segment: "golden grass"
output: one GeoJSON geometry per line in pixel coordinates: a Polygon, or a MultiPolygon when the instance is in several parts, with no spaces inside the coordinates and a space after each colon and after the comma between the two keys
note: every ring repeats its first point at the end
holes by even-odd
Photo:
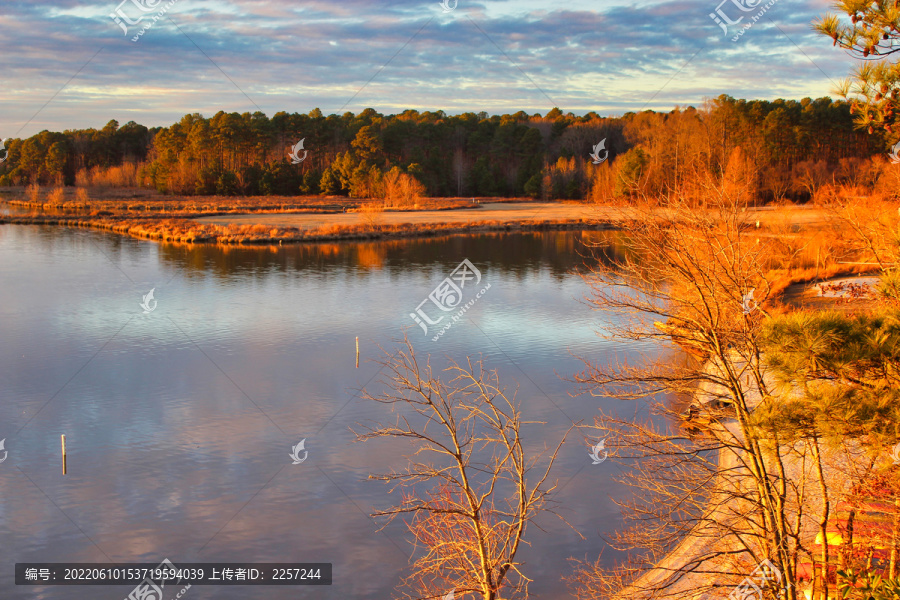
{"type": "MultiPolygon", "coordinates": [[[[147,190],[127,190],[98,187],[87,188],[79,185],[76,191],[76,202],[65,203],[65,208],[72,214],[90,215],[101,211],[120,217],[136,218],[149,217],[192,217],[228,214],[326,213],[358,211],[372,202],[342,197],[300,196],[258,196],[240,197],[200,196],[192,197],[166,196],[147,190]]],[[[8,202],[12,205],[28,208],[62,208],[64,203],[47,202],[41,199],[40,186],[31,186],[25,190],[24,198],[11,197],[8,202]]],[[[449,198],[429,198],[420,200],[418,204],[418,210],[447,210],[472,207],[469,199],[449,198]]],[[[22,194],[21,188],[11,188],[22,194]]]]}
{"type": "Polygon", "coordinates": [[[382,223],[382,214],[384,211],[385,206],[384,202],[378,201],[373,201],[362,204],[355,212],[359,214],[361,223],[370,228],[374,228],[378,226],[382,223]]]}
{"type": "Polygon", "coordinates": [[[190,219],[125,219],[111,215],[98,214],[95,218],[51,215],[9,216],[0,218],[0,222],[27,224],[52,224],[73,227],[95,228],[152,240],[189,243],[213,243],[229,245],[259,245],[288,243],[351,240],[367,240],[445,235],[493,231],[525,231],[570,229],[574,230],[611,228],[611,224],[585,219],[576,221],[564,220],[547,220],[541,221],[525,220],[512,222],[480,221],[462,224],[457,223],[403,224],[392,225],[342,224],[325,225],[315,229],[302,229],[291,227],[274,227],[256,224],[238,225],[221,225],[198,223],[190,219]]]}
{"type": "Polygon", "coordinates": [[[849,196],[844,194],[859,192],[856,187],[835,187],[823,195],[829,200],[820,206],[825,216],[824,222],[809,224],[797,218],[803,210],[784,206],[759,232],[773,251],[765,267],[770,297],[777,303],[792,293],[789,288],[796,284],[805,284],[842,277],[882,272],[882,264],[897,264],[900,247],[900,218],[898,214],[898,203],[881,194],[866,196],[849,196]]]}

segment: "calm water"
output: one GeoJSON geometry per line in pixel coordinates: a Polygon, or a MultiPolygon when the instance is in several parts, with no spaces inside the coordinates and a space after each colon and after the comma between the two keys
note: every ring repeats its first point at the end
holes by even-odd
{"type": "MultiPolygon", "coordinates": [[[[333,587],[192,587],[186,599],[389,598],[406,569],[411,548],[402,522],[380,531],[368,514],[396,500],[383,484],[365,480],[369,473],[403,468],[410,446],[391,443],[355,443],[350,427],[370,419],[392,419],[384,407],[358,398],[355,392],[378,376],[379,345],[390,350],[406,328],[418,352],[439,367],[478,353],[518,395],[527,419],[547,422],[525,430],[532,449],[555,444],[573,419],[591,421],[601,407],[630,413],[632,408],[604,398],[572,397],[573,385],[561,379],[580,370],[579,355],[601,362],[655,350],[608,343],[595,335],[611,318],[583,304],[587,289],[573,270],[583,263],[580,233],[491,235],[434,240],[253,249],[163,245],[87,231],[0,225],[0,439],[6,438],[7,460],[0,465],[0,598],[122,600],[131,587],[15,587],[12,574],[15,562],[238,562],[334,562],[333,587]],[[457,324],[433,342],[408,315],[466,257],[492,286],[457,324]],[[305,438],[308,461],[292,466],[290,448],[305,438]],[[68,436],[68,475],[60,474],[60,433],[68,436]],[[138,304],[153,287],[157,308],[147,315],[138,304]],[[361,345],[361,368],[354,369],[354,337],[361,345]]],[[[563,449],[556,473],[561,513],[586,537],[584,541],[554,518],[544,517],[527,533],[532,545],[520,552],[537,598],[569,598],[561,577],[571,572],[567,557],[616,559],[600,537],[620,523],[611,499],[628,493],[611,480],[617,469],[610,461],[592,467],[583,437],[576,434],[563,449]]]]}

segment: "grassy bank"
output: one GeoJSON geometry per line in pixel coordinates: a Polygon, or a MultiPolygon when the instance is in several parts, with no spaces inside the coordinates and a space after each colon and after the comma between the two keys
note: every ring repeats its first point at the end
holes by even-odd
{"type": "MultiPolygon", "coordinates": [[[[52,214],[92,217],[103,216],[161,218],[186,218],[232,214],[335,213],[359,211],[372,203],[371,201],[337,196],[258,196],[238,197],[216,196],[170,196],[144,189],[92,188],[30,187],[0,187],[0,197],[12,206],[52,214]]],[[[473,207],[472,199],[466,198],[423,198],[416,205],[392,207],[386,209],[393,211],[448,210],[473,207]]]]}
{"type": "Polygon", "coordinates": [[[442,235],[487,231],[524,231],[554,229],[604,229],[609,225],[587,216],[586,206],[579,204],[554,203],[546,214],[538,214],[540,208],[546,209],[548,205],[534,205],[521,199],[423,198],[411,205],[385,206],[383,202],[334,196],[190,197],[166,196],[147,190],[60,188],[47,189],[31,186],[27,188],[0,188],[4,200],[11,206],[28,212],[0,217],[0,223],[49,225],[96,229],[147,239],[167,242],[264,245],[343,240],[365,240],[442,235]],[[482,211],[483,202],[495,207],[495,211],[482,211]],[[499,206],[517,209],[497,211],[499,206]],[[559,212],[551,209],[564,206],[566,210],[559,212]]]}
{"type": "Polygon", "coordinates": [[[287,243],[391,239],[499,231],[586,230],[614,229],[614,224],[593,219],[574,220],[524,220],[498,221],[493,220],[471,221],[464,224],[454,223],[431,223],[424,225],[416,223],[387,224],[367,223],[348,225],[335,224],[306,229],[291,227],[271,227],[264,225],[222,225],[199,223],[189,219],[146,219],[84,218],[46,215],[0,216],[0,223],[46,225],[96,229],[157,241],[188,243],[210,243],[228,245],[277,245],[287,243]]]}

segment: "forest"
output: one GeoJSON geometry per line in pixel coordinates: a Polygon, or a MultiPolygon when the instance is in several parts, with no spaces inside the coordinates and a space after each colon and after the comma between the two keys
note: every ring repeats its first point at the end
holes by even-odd
{"type": "Polygon", "coordinates": [[[44,131],[29,138],[6,140],[7,160],[0,165],[0,186],[42,185],[154,189],[165,194],[243,196],[340,195],[361,198],[403,197],[525,197],[603,202],[636,195],[658,198],[674,191],[691,197],[690,186],[702,186],[704,181],[739,182],[753,201],[811,200],[823,186],[876,187],[888,161],[891,131],[866,132],[855,123],[851,103],[830,98],[794,100],[739,100],[723,94],[696,107],[679,107],[667,113],[648,111],[604,118],[594,112],[579,116],[554,108],[545,115],[466,113],[458,115],[410,110],[387,117],[370,108],[358,114],[324,115],[316,108],[307,114],[219,113],[208,119],[195,113],[166,128],[111,121],[101,129],[44,131]],[[589,153],[604,139],[609,160],[594,165],[589,153]],[[301,139],[307,156],[295,165],[288,154],[301,139]]]}

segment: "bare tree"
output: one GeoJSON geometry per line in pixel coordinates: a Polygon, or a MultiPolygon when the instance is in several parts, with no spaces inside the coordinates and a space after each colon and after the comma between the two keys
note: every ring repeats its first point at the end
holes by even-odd
{"type": "Polygon", "coordinates": [[[526,528],[542,511],[554,514],[550,497],[557,486],[547,481],[565,435],[553,451],[530,455],[523,446],[522,428],[539,422],[524,421],[514,394],[510,397],[501,386],[496,371],[486,371],[483,362],[468,359],[464,365],[453,363],[444,371],[448,376],[446,381],[433,373],[430,364],[420,365],[408,340],[404,347],[381,363],[388,373],[383,394],[363,396],[389,406],[399,414],[394,424],[370,423],[356,436],[362,441],[377,438],[396,438],[410,441],[414,449],[404,470],[369,476],[388,483],[403,494],[401,503],[373,514],[391,519],[408,515],[407,525],[414,538],[418,555],[413,559],[412,572],[401,584],[403,598],[441,598],[453,590],[457,596],[468,593],[484,600],[495,600],[516,595],[527,596],[528,579],[516,557],[525,540],[526,528]]]}
{"type": "Polygon", "coordinates": [[[833,171],[824,160],[810,160],[800,162],[795,165],[793,169],[792,186],[795,192],[806,192],[811,200],[815,198],[816,194],[820,187],[832,181],[833,171]]]}
{"type": "Polygon", "coordinates": [[[834,229],[844,234],[848,259],[859,261],[867,261],[874,266],[876,265],[883,271],[887,271],[897,266],[900,261],[900,222],[897,217],[900,213],[895,202],[887,202],[872,198],[861,200],[856,199],[840,202],[833,202],[825,206],[834,223],[834,229]]]}
{"type": "Polygon", "coordinates": [[[814,493],[821,470],[821,454],[802,450],[804,445],[782,431],[758,427],[754,412],[769,410],[777,402],[758,337],[771,287],[766,278],[770,265],[779,261],[777,240],[760,239],[736,198],[725,188],[709,189],[708,209],[699,210],[674,197],[668,200],[668,211],[645,211],[628,221],[628,250],[604,261],[586,277],[592,291],[590,302],[598,309],[619,315],[607,332],[610,338],[635,342],[675,343],[696,358],[678,365],[665,360],[606,365],[589,363],[575,379],[593,394],[648,402],[651,412],[668,419],[668,428],[604,413],[596,424],[602,437],[608,436],[616,458],[625,468],[622,480],[636,490],[635,500],[621,504],[633,525],[612,538],[613,546],[629,553],[629,560],[608,571],[596,563],[581,563],[574,577],[580,597],[663,598],[699,597],[703,592],[726,593],[765,560],[770,560],[783,578],[766,590],[767,597],[796,599],[800,593],[796,566],[810,552],[805,534],[811,502],[827,523],[827,502],[814,493]],[[694,398],[689,408],[670,399],[694,398]]]}

